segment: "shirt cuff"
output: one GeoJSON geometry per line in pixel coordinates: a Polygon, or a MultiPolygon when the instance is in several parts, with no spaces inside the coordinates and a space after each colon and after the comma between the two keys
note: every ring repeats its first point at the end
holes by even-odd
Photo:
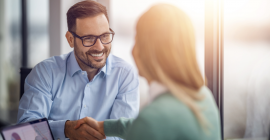
{"type": "Polygon", "coordinates": [[[49,123],[53,136],[55,140],[63,140],[67,139],[65,136],[64,130],[65,126],[65,124],[67,120],[61,120],[57,121],[49,121],[49,123]]]}

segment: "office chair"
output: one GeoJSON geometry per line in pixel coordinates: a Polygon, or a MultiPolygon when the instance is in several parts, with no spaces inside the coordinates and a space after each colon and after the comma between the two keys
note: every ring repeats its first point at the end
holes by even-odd
{"type": "Polygon", "coordinates": [[[27,76],[31,71],[33,69],[29,68],[20,68],[20,100],[21,98],[24,93],[24,86],[25,80],[27,76]]]}
{"type": "MultiPolygon", "coordinates": [[[[10,124],[5,122],[1,120],[0,121],[0,131],[7,126],[11,125],[10,124]]],[[[0,134],[0,138],[1,140],[1,136],[0,134]]]]}

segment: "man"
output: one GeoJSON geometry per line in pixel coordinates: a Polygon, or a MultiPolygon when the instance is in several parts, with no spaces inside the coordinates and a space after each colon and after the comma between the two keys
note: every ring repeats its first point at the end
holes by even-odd
{"type": "MultiPolygon", "coordinates": [[[[52,57],[36,65],[28,76],[25,81],[25,92],[20,101],[18,116],[18,123],[25,122],[35,119],[47,117],[55,139],[63,139],[67,138],[74,139],[86,139],[93,138],[90,134],[83,138],[81,134],[88,134],[91,127],[84,125],[78,129],[74,129],[77,120],[87,117],[91,117],[99,121],[107,119],[116,119],[121,117],[132,118],[136,117],[139,109],[138,76],[132,67],[121,59],[110,54],[111,44],[114,34],[113,30],[109,26],[109,21],[106,9],[103,5],[93,1],[83,1],[74,5],[68,10],[67,15],[68,30],[66,34],[67,41],[74,51],[64,55],[52,57]]],[[[107,138],[110,139],[118,139],[116,138],[107,138]]]]}

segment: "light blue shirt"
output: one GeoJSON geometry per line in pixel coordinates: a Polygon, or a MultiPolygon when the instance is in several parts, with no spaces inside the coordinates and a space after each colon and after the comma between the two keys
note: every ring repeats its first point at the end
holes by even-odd
{"type": "MultiPolygon", "coordinates": [[[[91,81],[88,80],[87,73],[80,68],[77,62],[73,51],[67,54],[59,56],[55,56],[45,60],[35,66],[31,72],[27,77],[25,81],[25,91],[20,101],[18,115],[18,123],[25,122],[32,120],[46,117],[49,121],[50,126],[55,139],[65,139],[64,130],[65,122],[68,120],[77,120],[88,116],[100,121],[107,119],[117,119],[121,117],[134,118],[138,115],[139,109],[139,82],[137,72],[127,63],[123,60],[110,54],[105,65],[94,77],[91,81]]],[[[114,137],[107,137],[107,139],[119,139],[114,137]]]]}

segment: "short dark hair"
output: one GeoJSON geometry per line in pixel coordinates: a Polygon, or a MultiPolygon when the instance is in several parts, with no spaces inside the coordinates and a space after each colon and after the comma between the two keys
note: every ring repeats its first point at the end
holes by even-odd
{"type": "Polygon", "coordinates": [[[67,17],[68,31],[75,31],[76,29],[76,19],[79,18],[83,18],[95,16],[99,14],[104,14],[109,22],[109,20],[106,7],[99,3],[95,1],[91,0],[92,1],[85,1],[79,2],[75,4],[69,9],[67,13],[67,17]]]}

